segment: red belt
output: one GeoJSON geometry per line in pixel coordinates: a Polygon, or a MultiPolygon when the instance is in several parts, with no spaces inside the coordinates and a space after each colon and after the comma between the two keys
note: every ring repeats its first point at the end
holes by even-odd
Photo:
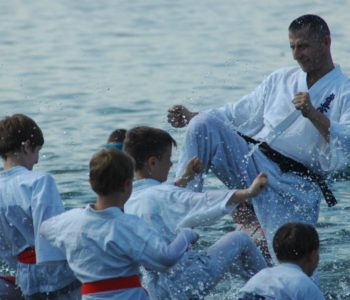
{"type": "Polygon", "coordinates": [[[10,282],[14,284],[15,284],[16,279],[15,276],[5,275],[0,275],[0,278],[5,280],[6,281],[10,282]]]}
{"type": "Polygon", "coordinates": [[[30,248],[26,248],[24,251],[17,255],[17,260],[22,263],[27,264],[36,264],[36,255],[34,247],[28,247],[30,248]]]}
{"type": "Polygon", "coordinates": [[[137,275],[131,275],[133,276],[108,279],[94,282],[84,283],[82,284],[81,293],[82,295],[100,292],[112,291],[116,290],[132,288],[137,288],[142,287],[139,276],[137,275]]]}

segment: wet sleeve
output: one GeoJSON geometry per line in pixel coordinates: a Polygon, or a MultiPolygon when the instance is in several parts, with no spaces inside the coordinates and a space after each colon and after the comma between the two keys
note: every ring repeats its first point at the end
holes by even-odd
{"type": "Polygon", "coordinates": [[[187,228],[182,229],[171,243],[167,243],[164,239],[160,238],[159,235],[155,234],[151,235],[146,244],[143,252],[140,258],[140,262],[145,268],[153,270],[162,271],[175,264],[183,255],[192,243],[198,239],[198,235],[191,229],[187,228]]]}
{"type": "Polygon", "coordinates": [[[238,204],[229,205],[228,202],[231,197],[235,192],[235,190],[227,190],[209,191],[201,193],[185,190],[180,198],[187,199],[187,208],[186,212],[178,223],[177,225],[177,229],[183,227],[188,227],[192,228],[203,225],[208,225],[213,223],[225,215],[230,214],[237,205],[238,204]]]}
{"type": "Polygon", "coordinates": [[[32,201],[32,213],[34,229],[35,243],[36,254],[37,262],[64,260],[65,256],[62,251],[54,247],[40,234],[39,230],[42,223],[46,220],[63,212],[64,212],[64,208],[54,180],[50,175],[45,175],[38,180],[33,188],[32,201]]]}
{"type": "Polygon", "coordinates": [[[259,132],[264,125],[264,109],[267,96],[270,89],[272,79],[271,75],[259,85],[250,93],[246,95],[239,100],[235,102],[226,104],[222,107],[215,109],[208,110],[208,112],[216,116],[222,120],[226,120],[228,125],[231,125],[233,130],[241,131],[247,135],[252,136],[259,132]]]}
{"type": "Polygon", "coordinates": [[[343,112],[338,122],[331,120],[329,143],[324,142],[324,144],[320,152],[320,163],[323,171],[328,172],[335,170],[341,169],[350,163],[350,104],[348,108],[345,112],[343,112]]]}

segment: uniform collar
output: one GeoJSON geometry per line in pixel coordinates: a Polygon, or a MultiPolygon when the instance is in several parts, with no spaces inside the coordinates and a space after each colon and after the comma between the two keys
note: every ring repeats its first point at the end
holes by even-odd
{"type": "Polygon", "coordinates": [[[29,171],[28,169],[23,166],[15,166],[9,169],[5,170],[4,170],[0,172],[0,176],[5,177],[9,177],[14,175],[18,173],[20,173],[24,171],[29,171]]]}
{"type": "Polygon", "coordinates": [[[119,216],[123,214],[123,211],[118,207],[111,207],[101,210],[97,210],[93,208],[93,204],[89,203],[85,208],[86,211],[90,214],[98,215],[100,216],[107,217],[105,216],[111,217],[115,217],[119,216]]]}
{"type": "Polygon", "coordinates": [[[161,182],[155,179],[151,178],[145,178],[143,179],[135,180],[133,183],[133,189],[134,191],[142,189],[148,187],[161,184],[161,182]]]}

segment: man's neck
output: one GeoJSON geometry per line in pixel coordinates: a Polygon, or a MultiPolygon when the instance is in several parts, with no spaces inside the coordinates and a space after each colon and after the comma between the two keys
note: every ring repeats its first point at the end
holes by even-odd
{"type": "Polygon", "coordinates": [[[324,67],[320,70],[316,71],[318,72],[307,73],[307,84],[308,88],[310,88],[319,80],[328,73],[333,70],[335,66],[334,66],[333,62],[330,62],[324,67]]]}

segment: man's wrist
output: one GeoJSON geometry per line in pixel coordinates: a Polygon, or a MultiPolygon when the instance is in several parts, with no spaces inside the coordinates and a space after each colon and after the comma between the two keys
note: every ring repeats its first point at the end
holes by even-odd
{"type": "Polygon", "coordinates": [[[312,108],[308,108],[306,112],[302,114],[304,115],[303,116],[311,120],[315,118],[317,118],[317,116],[319,112],[313,107],[312,108]]]}

